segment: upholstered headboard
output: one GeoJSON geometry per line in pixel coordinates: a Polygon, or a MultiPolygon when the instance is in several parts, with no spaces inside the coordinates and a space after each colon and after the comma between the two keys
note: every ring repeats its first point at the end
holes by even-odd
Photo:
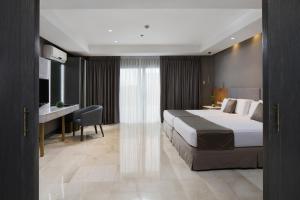
{"type": "Polygon", "coordinates": [[[251,99],[256,100],[260,100],[262,96],[261,93],[261,88],[230,88],[229,91],[229,97],[234,98],[251,99]]]}

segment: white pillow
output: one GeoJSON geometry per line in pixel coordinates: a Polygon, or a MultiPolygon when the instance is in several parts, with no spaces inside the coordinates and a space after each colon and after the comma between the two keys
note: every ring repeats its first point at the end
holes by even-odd
{"type": "Polygon", "coordinates": [[[227,104],[229,99],[228,98],[224,98],[224,99],[221,106],[221,111],[223,112],[226,106],[226,104],[227,104]]]}
{"type": "Polygon", "coordinates": [[[246,115],[248,114],[251,103],[252,100],[246,99],[237,99],[237,103],[235,111],[235,113],[242,115],[246,115]]]}
{"type": "Polygon", "coordinates": [[[261,103],[260,101],[252,101],[249,109],[248,116],[248,117],[252,117],[252,116],[254,113],[256,109],[260,102],[261,103]]]}

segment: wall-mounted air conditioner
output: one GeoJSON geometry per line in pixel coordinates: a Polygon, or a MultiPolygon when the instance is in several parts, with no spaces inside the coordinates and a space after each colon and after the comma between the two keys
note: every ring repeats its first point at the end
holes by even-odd
{"type": "Polygon", "coordinates": [[[44,45],[43,50],[43,57],[48,59],[57,61],[61,63],[65,63],[67,60],[67,54],[64,52],[53,46],[49,45],[44,45]]]}

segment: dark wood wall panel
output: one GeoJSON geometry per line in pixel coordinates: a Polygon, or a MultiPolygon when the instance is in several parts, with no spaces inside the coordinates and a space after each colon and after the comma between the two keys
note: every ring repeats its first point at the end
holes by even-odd
{"type": "Polygon", "coordinates": [[[0,8],[0,87],[1,94],[0,101],[1,106],[0,111],[0,174],[0,200],[38,200],[38,135],[37,131],[38,127],[38,74],[39,30],[39,0],[2,0],[0,8]],[[26,107],[28,111],[27,119],[28,131],[25,137],[23,132],[24,128],[23,108],[26,107]]]}

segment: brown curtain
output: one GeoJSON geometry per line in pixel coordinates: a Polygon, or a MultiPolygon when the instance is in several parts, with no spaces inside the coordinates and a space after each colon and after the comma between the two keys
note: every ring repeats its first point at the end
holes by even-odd
{"type": "Polygon", "coordinates": [[[86,77],[86,96],[87,106],[92,105],[101,105],[104,107],[103,114],[103,124],[110,124],[119,123],[119,91],[120,69],[120,57],[92,57],[87,60],[86,77]]]}
{"type": "Polygon", "coordinates": [[[167,109],[200,109],[201,105],[200,87],[201,87],[201,56],[164,56],[160,58],[161,91],[161,118],[163,121],[163,111],[167,109]]]}

